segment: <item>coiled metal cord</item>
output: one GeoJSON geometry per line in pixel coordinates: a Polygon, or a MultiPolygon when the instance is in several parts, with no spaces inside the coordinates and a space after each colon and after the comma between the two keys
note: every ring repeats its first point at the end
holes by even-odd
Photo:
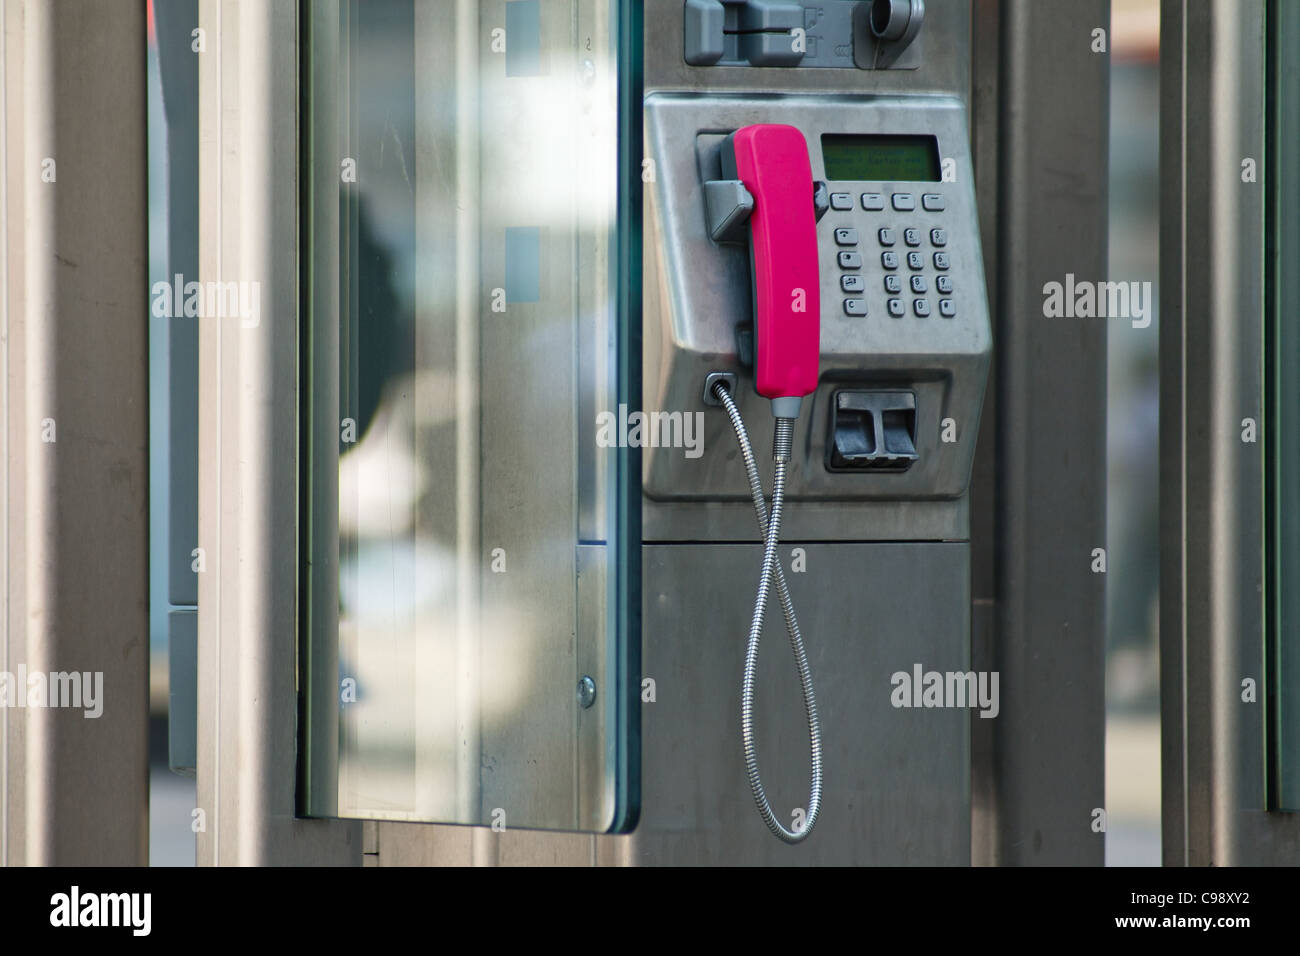
{"type": "Polygon", "coordinates": [[[719,381],[713,385],[713,393],[724,406],[734,430],[748,476],[755,513],[764,541],[763,563],[747,645],[742,686],[742,736],[747,773],[755,803],[760,815],[772,833],[788,844],[799,843],[811,833],[820,811],[822,787],[822,758],[820,728],[810,668],[783,570],[777,554],[787,468],[791,453],[794,419],[778,417],[775,427],[773,452],[775,471],[770,519],[764,498],[755,457],[742,418],[725,382],[719,381]],[[759,773],[753,706],[759,646],[773,576],[799,674],[809,733],[811,763],[810,794],[803,825],[797,830],[787,829],[777,820],[768,800],[759,773]]]}

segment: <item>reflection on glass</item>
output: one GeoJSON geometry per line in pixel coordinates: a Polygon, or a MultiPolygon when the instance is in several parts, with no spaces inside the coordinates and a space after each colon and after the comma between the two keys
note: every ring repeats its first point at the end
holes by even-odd
{"type": "MultiPolygon", "coordinates": [[[[311,434],[337,411],[337,446],[312,443],[312,469],[337,468],[337,525],[318,503],[311,511],[309,761],[307,812],[340,816],[602,830],[612,823],[612,692],[586,710],[575,693],[579,677],[590,675],[604,688],[614,616],[607,566],[616,450],[595,447],[595,414],[612,406],[617,333],[613,244],[617,193],[615,4],[590,0],[523,0],[475,3],[370,0],[312,5],[308,22],[309,156],[312,201],[311,434]],[[334,267],[338,317],[329,317],[320,274],[334,267]],[[337,196],[337,222],[321,228],[330,196],[337,196]],[[337,579],[322,573],[337,546],[337,579]]],[[[327,494],[331,484],[315,473],[308,493],[327,494]]]]}

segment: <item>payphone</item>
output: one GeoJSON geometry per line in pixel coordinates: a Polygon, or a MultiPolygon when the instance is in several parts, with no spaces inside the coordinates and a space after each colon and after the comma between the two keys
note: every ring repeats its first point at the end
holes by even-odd
{"type": "Polygon", "coordinates": [[[646,198],[644,407],[705,412],[704,453],[692,459],[663,446],[643,449],[643,670],[681,675],[689,689],[672,703],[691,715],[665,717],[662,703],[643,717],[642,821],[633,840],[645,861],[780,860],[754,844],[749,822],[709,821],[719,804],[733,807],[746,780],[767,829],[822,861],[969,861],[969,714],[949,708],[899,706],[890,678],[913,668],[966,673],[970,657],[968,488],[991,347],[966,107],[961,90],[894,82],[884,91],[863,93],[827,67],[917,69],[922,5],[877,3],[686,3],[682,37],[687,71],[668,67],[646,82],[644,140],[656,173],[646,198]],[[873,6],[879,21],[868,63],[786,62],[771,55],[772,17],[789,16],[786,40],[802,25],[842,16],[850,38],[870,29],[873,6]],[[704,796],[702,783],[658,779],[655,766],[718,759],[720,744],[702,742],[683,726],[739,731],[743,769],[730,757],[707,780],[724,791],[704,796]],[[778,596],[796,660],[797,684],[757,662],[766,604],[778,596]],[[677,628],[738,645],[749,616],[749,642],[720,653],[699,649],[701,676],[671,635],[677,628]],[[716,59],[699,52],[713,14],[724,27],[716,59]],[[773,447],[751,447],[744,421],[763,432],[775,418],[773,447]],[[811,761],[811,786],[798,805],[793,784],[811,761]],[[913,831],[903,846],[865,831],[913,831]],[[910,56],[874,54],[905,36],[910,56]],[[796,602],[808,616],[802,632],[793,612],[796,602]],[[758,572],[758,599],[744,603],[758,572]],[[809,838],[820,815],[822,839],[809,838]]]}

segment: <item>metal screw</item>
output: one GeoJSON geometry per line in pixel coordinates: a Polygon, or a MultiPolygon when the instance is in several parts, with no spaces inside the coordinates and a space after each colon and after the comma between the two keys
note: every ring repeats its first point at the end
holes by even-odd
{"type": "Polygon", "coordinates": [[[584,709],[590,708],[594,704],[596,696],[596,687],[593,679],[589,676],[584,675],[578,682],[577,688],[578,698],[581,705],[584,709]]]}

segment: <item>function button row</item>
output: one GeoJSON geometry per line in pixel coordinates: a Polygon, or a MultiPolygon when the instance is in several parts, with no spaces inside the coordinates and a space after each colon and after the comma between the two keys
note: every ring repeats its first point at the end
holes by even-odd
{"type": "MultiPolygon", "coordinates": [[[[868,211],[882,211],[885,207],[885,197],[883,193],[862,193],[860,197],[862,208],[868,211]]],[[[915,209],[915,197],[907,193],[894,193],[891,197],[891,203],[894,209],[901,211],[911,211],[915,209]]],[[[922,207],[927,211],[943,211],[945,207],[944,197],[940,194],[922,194],[922,207]]],[[[836,205],[837,196],[847,198],[848,194],[832,194],[832,207],[836,209],[847,208],[836,205]]]]}
{"type": "Polygon", "coordinates": [[[853,209],[853,202],[851,194],[847,193],[832,193],[830,199],[832,209],[841,211],[853,209]]]}

